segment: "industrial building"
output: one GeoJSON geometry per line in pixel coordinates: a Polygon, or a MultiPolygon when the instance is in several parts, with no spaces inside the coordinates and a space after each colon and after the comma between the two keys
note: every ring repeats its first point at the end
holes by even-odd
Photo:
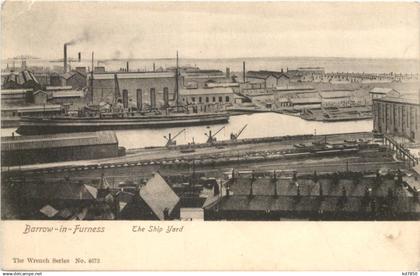
{"type": "Polygon", "coordinates": [[[42,163],[92,159],[115,157],[119,155],[118,141],[114,132],[108,131],[102,131],[100,132],[94,132],[47,135],[19,136],[3,137],[1,143],[1,158],[3,166],[16,166],[20,165],[42,163]]]}
{"type": "Polygon", "coordinates": [[[93,104],[98,104],[102,102],[109,103],[113,103],[117,91],[119,91],[121,97],[122,97],[124,105],[127,105],[130,99],[136,103],[138,109],[152,108],[160,108],[175,104],[176,98],[176,81],[175,72],[119,72],[117,73],[94,73],[92,82],[93,86],[93,92],[91,96],[93,104]]]}
{"type": "Polygon", "coordinates": [[[287,74],[283,72],[283,68],[280,72],[274,71],[267,71],[263,70],[257,71],[248,71],[246,74],[246,80],[252,83],[264,83],[266,88],[273,88],[278,86],[285,87],[290,83],[290,78],[287,74]]]}
{"type": "Polygon", "coordinates": [[[181,71],[182,87],[194,89],[195,88],[203,88],[207,86],[212,83],[223,83],[230,82],[230,78],[227,76],[231,73],[225,73],[220,70],[214,70],[194,69],[185,70],[181,71]]]}
{"type": "Polygon", "coordinates": [[[85,74],[80,71],[75,70],[75,71],[66,72],[66,73],[60,75],[61,85],[62,86],[70,86],[73,88],[71,89],[80,90],[86,87],[87,85],[87,78],[86,74],[85,74]]]}
{"type": "Polygon", "coordinates": [[[373,99],[374,129],[374,131],[385,134],[389,134],[395,136],[404,137],[416,142],[420,142],[420,90],[418,93],[406,94],[402,94],[398,97],[392,96],[392,94],[379,98],[373,99]]]}
{"type": "Polygon", "coordinates": [[[351,104],[351,99],[353,94],[353,90],[324,90],[319,93],[322,101],[322,106],[325,107],[341,107],[350,106],[351,104]]]}

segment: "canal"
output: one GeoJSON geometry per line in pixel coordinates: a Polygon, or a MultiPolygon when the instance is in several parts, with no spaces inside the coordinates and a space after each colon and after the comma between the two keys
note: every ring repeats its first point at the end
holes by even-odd
{"type": "MultiPolygon", "coordinates": [[[[255,113],[253,114],[231,116],[228,124],[223,125],[201,126],[197,126],[189,127],[176,138],[177,144],[187,144],[192,142],[199,143],[206,142],[207,138],[206,134],[210,130],[214,133],[222,127],[226,127],[215,136],[219,140],[225,140],[230,139],[230,134],[239,132],[246,124],[247,126],[239,138],[258,138],[272,136],[297,135],[304,134],[317,134],[321,135],[326,134],[356,132],[367,132],[372,131],[372,120],[351,121],[339,122],[325,122],[307,121],[297,117],[275,113],[255,113]]],[[[165,145],[166,141],[164,137],[171,133],[173,136],[184,128],[178,127],[176,128],[128,130],[116,131],[120,146],[123,146],[128,149],[165,145]]],[[[1,129],[1,136],[10,136],[16,129],[6,128],[8,129],[1,129]]]]}

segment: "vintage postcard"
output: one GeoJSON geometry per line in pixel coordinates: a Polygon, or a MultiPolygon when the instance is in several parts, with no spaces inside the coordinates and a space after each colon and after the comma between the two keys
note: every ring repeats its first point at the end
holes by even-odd
{"type": "Polygon", "coordinates": [[[411,272],[420,268],[420,4],[407,2],[259,2],[3,1],[1,15],[1,266],[3,270],[387,270],[411,272]]]}

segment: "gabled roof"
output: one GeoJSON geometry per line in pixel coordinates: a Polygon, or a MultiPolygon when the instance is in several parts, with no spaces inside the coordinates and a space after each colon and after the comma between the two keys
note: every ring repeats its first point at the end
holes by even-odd
{"type": "Polygon", "coordinates": [[[82,73],[78,71],[70,71],[72,72],[67,72],[61,75],[60,76],[65,79],[67,80],[73,77],[73,76],[78,74],[79,75],[83,77],[85,77],[87,76],[82,73]]]}
{"type": "Polygon", "coordinates": [[[180,199],[164,179],[156,172],[153,177],[143,186],[140,188],[139,195],[157,217],[161,220],[165,220],[164,214],[164,210],[167,209],[169,215],[173,211],[175,207],[178,203],[180,199]]]}

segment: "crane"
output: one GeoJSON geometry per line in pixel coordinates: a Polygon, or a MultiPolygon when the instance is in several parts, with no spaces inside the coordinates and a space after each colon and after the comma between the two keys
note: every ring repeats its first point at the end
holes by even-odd
{"type": "Polygon", "coordinates": [[[166,147],[173,146],[171,145],[175,146],[176,144],[176,140],[174,139],[180,135],[180,134],[186,130],[187,129],[182,129],[182,130],[178,132],[175,136],[172,137],[170,132],[168,135],[168,137],[164,136],[165,139],[167,140],[166,147]]]}
{"type": "Polygon", "coordinates": [[[235,134],[236,133],[231,133],[230,138],[232,140],[237,140],[239,136],[240,136],[247,126],[247,123],[239,132],[235,134]]]}
{"type": "Polygon", "coordinates": [[[208,138],[206,143],[211,144],[215,142],[216,142],[216,137],[215,137],[219,132],[225,128],[225,126],[224,126],[217,131],[215,132],[217,133],[212,134],[211,130],[210,129],[208,135],[206,132],[205,134],[208,138]]]}

